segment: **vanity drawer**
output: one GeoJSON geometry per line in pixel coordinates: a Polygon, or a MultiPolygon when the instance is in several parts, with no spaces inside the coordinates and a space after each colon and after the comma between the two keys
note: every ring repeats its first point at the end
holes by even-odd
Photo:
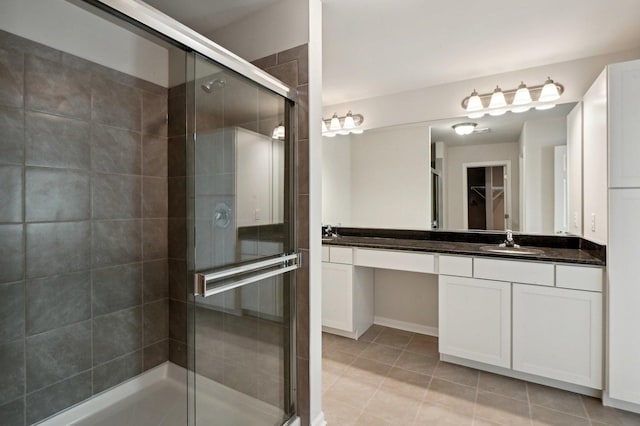
{"type": "Polygon", "coordinates": [[[329,262],[329,247],[327,246],[322,246],[321,257],[321,261],[324,262],[329,262]]]}
{"type": "Polygon", "coordinates": [[[482,258],[474,258],[474,277],[493,280],[532,284],[550,286],[554,286],[554,265],[550,263],[541,263],[521,261],[501,260],[482,258]]]}
{"type": "Polygon", "coordinates": [[[339,247],[333,246],[329,248],[329,261],[332,263],[349,264],[353,264],[353,249],[350,247],[339,247]]]}
{"type": "Polygon", "coordinates": [[[565,288],[598,292],[602,292],[603,288],[603,269],[598,267],[591,267],[568,265],[556,265],[556,286],[565,288]]]}
{"type": "Polygon", "coordinates": [[[457,276],[472,277],[473,266],[471,257],[454,256],[438,255],[438,274],[457,276]]]}
{"type": "Polygon", "coordinates": [[[431,254],[401,251],[374,250],[366,249],[356,249],[355,260],[355,265],[362,266],[385,269],[399,270],[428,273],[435,273],[435,256],[431,254]]]}

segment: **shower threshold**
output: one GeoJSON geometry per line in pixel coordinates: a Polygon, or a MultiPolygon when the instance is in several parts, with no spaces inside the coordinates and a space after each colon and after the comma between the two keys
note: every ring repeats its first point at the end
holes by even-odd
{"type": "MultiPolygon", "coordinates": [[[[187,402],[186,369],[169,362],[167,362],[82,403],[41,422],[38,426],[114,426],[187,426],[187,402]]],[[[282,412],[275,407],[264,402],[234,390],[197,374],[198,392],[196,411],[196,424],[222,426],[241,425],[273,425],[282,421],[282,412]]],[[[287,424],[293,425],[299,424],[297,419],[287,424]]]]}

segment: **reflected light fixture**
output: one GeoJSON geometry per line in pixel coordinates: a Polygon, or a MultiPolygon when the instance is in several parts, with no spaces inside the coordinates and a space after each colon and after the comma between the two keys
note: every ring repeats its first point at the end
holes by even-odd
{"type": "Polygon", "coordinates": [[[363,116],[360,114],[353,114],[351,110],[343,117],[339,117],[335,112],[330,120],[322,119],[322,135],[328,137],[333,137],[337,135],[359,134],[363,133],[363,129],[360,127],[364,120],[363,116]]]}
{"type": "Polygon", "coordinates": [[[284,125],[281,121],[278,126],[275,127],[272,133],[272,139],[284,140],[285,138],[285,129],[284,125]]]}
{"type": "Polygon", "coordinates": [[[462,136],[472,134],[477,125],[477,123],[469,122],[466,123],[459,123],[452,126],[453,129],[458,135],[462,136]]]}
{"type": "Polygon", "coordinates": [[[522,81],[516,89],[502,90],[497,85],[493,92],[480,94],[474,89],[470,96],[465,97],[462,102],[462,106],[469,118],[479,118],[487,113],[494,116],[501,115],[508,111],[516,113],[524,112],[534,107],[539,110],[549,109],[554,107],[556,102],[560,97],[564,91],[564,86],[548,77],[544,83],[536,86],[528,86],[522,81]]]}

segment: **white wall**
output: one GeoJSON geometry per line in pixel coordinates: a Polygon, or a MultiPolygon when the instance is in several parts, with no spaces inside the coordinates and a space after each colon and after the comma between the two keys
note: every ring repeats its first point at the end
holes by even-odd
{"type": "Polygon", "coordinates": [[[64,0],[2,0],[0,7],[0,29],[48,46],[168,88],[168,50],[164,47],[97,16],[64,0]]]}
{"type": "Polygon", "coordinates": [[[346,225],[351,224],[351,140],[350,135],[332,137],[331,138],[323,137],[322,140],[322,220],[323,224],[338,225],[346,225]]]}
{"type": "Polygon", "coordinates": [[[446,162],[445,191],[447,195],[446,218],[447,229],[464,229],[463,204],[463,163],[497,161],[511,161],[511,202],[512,226],[514,230],[519,230],[519,171],[518,158],[519,148],[517,142],[507,143],[463,146],[447,146],[446,162]]]}
{"type": "Polygon", "coordinates": [[[375,322],[392,326],[398,326],[397,322],[403,323],[402,327],[413,328],[414,331],[429,334],[437,333],[438,321],[438,284],[437,275],[400,271],[395,271],[380,269],[375,269],[374,276],[375,312],[375,322]]]}
{"type": "MultiPolygon", "coordinates": [[[[310,20],[309,3],[298,0],[283,0],[271,5],[227,26],[205,35],[213,41],[249,61],[256,59],[300,45],[305,44],[309,41],[309,24],[310,20]]],[[[321,25],[321,17],[312,17],[319,20],[321,25]]]]}
{"type": "Polygon", "coordinates": [[[400,128],[389,128],[366,132],[360,135],[352,135],[351,143],[351,224],[360,227],[413,229],[430,229],[430,147],[429,128],[425,124],[400,128]]]}
{"type": "Polygon", "coordinates": [[[363,129],[371,129],[406,123],[414,123],[446,118],[463,116],[464,112],[460,104],[463,98],[469,95],[474,88],[483,93],[491,92],[497,84],[504,89],[517,87],[522,80],[531,85],[542,84],[548,75],[565,86],[565,91],[561,98],[562,103],[579,101],[606,64],[640,58],[640,48],[622,52],[548,65],[488,76],[442,85],[418,89],[385,96],[350,101],[346,103],[324,106],[324,116],[329,117],[335,111],[351,111],[363,114],[365,118],[363,129]]]}
{"type": "Polygon", "coordinates": [[[528,121],[524,124],[520,139],[523,155],[524,166],[526,170],[524,177],[524,210],[523,215],[524,219],[521,228],[521,232],[550,234],[554,234],[554,146],[566,144],[566,117],[528,121]]]}

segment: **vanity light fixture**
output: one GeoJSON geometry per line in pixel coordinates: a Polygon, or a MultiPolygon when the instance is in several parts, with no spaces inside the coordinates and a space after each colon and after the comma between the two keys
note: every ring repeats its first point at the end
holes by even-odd
{"type": "Polygon", "coordinates": [[[467,123],[459,123],[452,126],[452,127],[456,133],[457,134],[461,136],[472,134],[478,123],[469,122],[467,123]]]}
{"type": "Polygon", "coordinates": [[[487,113],[491,115],[501,115],[508,111],[516,113],[524,112],[533,107],[539,110],[549,109],[554,107],[556,102],[560,97],[564,91],[564,86],[548,77],[544,84],[529,87],[522,81],[517,89],[502,90],[497,85],[492,93],[488,93],[480,94],[474,89],[470,96],[464,98],[462,102],[462,107],[466,110],[468,118],[479,118],[483,116],[487,113]]]}
{"type": "Polygon", "coordinates": [[[360,127],[364,120],[363,116],[360,114],[354,114],[350,111],[343,117],[339,117],[335,112],[330,120],[324,119],[322,121],[322,135],[328,137],[333,137],[337,135],[346,135],[351,133],[356,134],[360,134],[364,132],[360,127]]]}

